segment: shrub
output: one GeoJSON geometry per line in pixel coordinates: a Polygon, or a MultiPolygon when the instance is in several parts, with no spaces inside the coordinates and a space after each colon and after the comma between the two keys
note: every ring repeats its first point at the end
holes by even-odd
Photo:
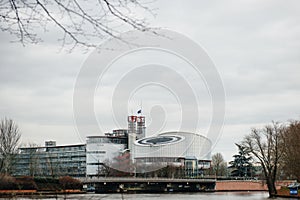
{"type": "Polygon", "coordinates": [[[37,185],[38,190],[59,190],[60,188],[59,184],[59,180],[56,178],[37,177],[35,177],[34,180],[37,185]]]}
{"type": "Polygon", "coordinates": [[[16,179],[19,189],[28,190],[33,190],[37,189],[37,186],[35,182],[33,177],[27,176],[22,176],[24,177],[20,177],[16,179]]]}
{"type": "Polygon", "coordinates": [[[11,190],[18,189],[18,186],[16,182],[16,179],[10,176],[6,175],[0,174],[0,190],[11,190]]]}
{"type": "Polygon", "coordinates": [[[60,177],[59,179],[59,183],[62,189],[82,189],[82,185],[81,181],[80,181],[69,176],[63,176],[65,177],[60,177]]]}

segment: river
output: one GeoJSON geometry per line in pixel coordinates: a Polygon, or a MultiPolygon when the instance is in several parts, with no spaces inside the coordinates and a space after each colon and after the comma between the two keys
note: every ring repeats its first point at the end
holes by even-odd
{"type": "MultiPolygon", "coordinates": [[[[110,194],[96,194],[92,193],[61,196],[61,195],[56,198],[46,198],[40,197],[46,199],[68,199],[91,200],[123,200],[121,199],[128,200],[175,200],[179,199],[188,200],[227,200],[225,199],[232,200],[268,200],[268,192],[216,192],[214,193],[179,193],[157,194],[122,194],[118,193],[110,194]]],[[[277,198],[277,200],[289,200],[286,198],[277,198]]],[[[27,200],[32,198],[22,198],[20,197],[16,199],[22,199],[27,200]]]]}

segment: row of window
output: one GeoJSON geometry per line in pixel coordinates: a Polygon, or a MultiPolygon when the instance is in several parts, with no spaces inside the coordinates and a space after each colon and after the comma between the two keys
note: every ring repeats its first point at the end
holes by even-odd
{"type": "Polygon", "coordinates": [[[86,149],[86,146],[84,145],[80,145],[82,146],[69,146],[53,147],[47,147],[39,148],[41,147],[31,148],[20,148],[20,152],[22,153],[26,153],[45,152],[78,152],[83,151],[83,153],[86,149]]]}
{"type": "Polygon", "coordinates": [[[22,159],[37,158],[42,158],[57,157],[86,157],[86,154],[54,154],[48,153],[50,154],[38,154],[30,155],[26,154],[28,155],[20,154],[16,156],[21,159],[24,158],[22,159]]]}
{"type": "Polygon", "coordinates": [[[150,162],[179,162],[178,159],[179,158],[175,158],[169,157],[171,158],[165,157],[148,157],[144,158],[140,158],[136,159],[137,161],[150,162]]]}
{"type": "Polygon", "coordinates": [[[63,152],[70,151],[78,151],[82,150],[80,151],[85,151],[85,145],[81,146],[73,147],[52,147],[48,148],[50,147],[47,148],[47,152],[60,152],[65,151],[63,152]]]}
{"type": "Polygon", "coordinates": [[[88,151],[87,154],[106,154],[106,151],[88,151]]]}
{"type": "Polygon", "coordinates": [[[104,165],[104,164],[99,162],[97,163],[87,163],[87,165],[104,165]]]}
{"type": "Polygon", "coordinates": [[[121,144],[127,144],[128,139],[124,137],[125,138],[109,137],[103,137],[99,138],[88,138],[87,143],[87,144],[100,143],[106,143],[121,144]]]}

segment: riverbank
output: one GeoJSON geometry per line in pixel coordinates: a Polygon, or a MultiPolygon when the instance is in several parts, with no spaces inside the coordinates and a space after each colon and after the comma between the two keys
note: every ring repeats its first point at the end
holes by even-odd
{"type": "Polygon", "coordinates": [[[290,190],[286,187],[284,187],[282,188],[277,191],[277,195],[276,195],[277,197],[288,198],[293,198],[300,199],[300,192],[298,189],[298,194],[296,195],[290,195],[290,190]]]}
{"type": "Polygon", "coordinates": [[[227,181],[217,181],[216,184],[215,191],[219,192],[238,191],[267,191],[268,189],[266,185],[261,181],[250,180],[248,181],[241,181],[229,180],[227,181]]]}
{"type": "Polygon", "coordinates": [[[83,194],[87,193],[81,190],[64,190],[50,191],[46,191],[28,190],[0,190],[0,198],[7,197],[24,196],[39,197],[37,196],[50,197],[54,197],[58,195],[62,195],[79,194],[83,194]]]}
{"type": "MultiPolygon", "coordinates": [[[[239,200],[241,199],[246,200],[267,200],[268,195],[267,192],[251,192],[247,193],[243,192],[228,192],[208,193],[199,192],[195,193],[150,193],[152,194],[146,193],[126,193],[122,194],[118,193],[102,194],[89,193],[83,194],[70,194],[66,195],[44,196],[31,196],[15,197],[11,199],[18,200],[44,199],[68,199],[91,200],[97,200],[101,199],[112,200],[122,200],[122,196],[124,200],[140,200],[138,199],[147,200],[174,200],[178,199],[183,200],[224,200],[222,199],[239,200]]],[[[284,200],[286,199],[279,198],[276,200],[284,200]]]]}
{"type": "MultiPolygon", "coordinates": [[[[264,181],[258,180],[224,180],[222,181],[216,181],[216,184],[215,191],[219,192],[236,191],[268,191],[267,185],[266,185],[264,181]]],[[[288,181],[278,181],[276,182],[276,186],[277,190],[279,190],[283,187],[285,187],[295,181],[286,180],[288,181]]]]}
{"type": "MultiPolygon", "coordinates": [[[[231,181],[217,181],[215,191],[218,192],[238,192],[245,191],[249,192],[262,191],[268,191],[267,185],[262,181],[249,180],[241,181],[229,180],[231,181]]],[[[286,187],[295,181],[279,181],[276,183],[277,193],[276,197],[287,198],[293,198],[300,199],[300,192],[299,190],[298,195],[290,195],[290,190],[286,187]]]]}
{"type": "MultiPolygon", "coordinates": [[[[216,193],[225,192],[251,192],[260,191],[264,192],[268,191],[266,185],[263,181],[249,180],[227,180],[225,181],[215,181],[215,190],[206,190],[200,187],[196,184],[188,183],[172,184],[168,183],[164,186],[155,184],[153,185],[157,187],[151,188],[152,192],[165,193],[174,193],[178,192],[182,193],[189,192],[193,192],[197,193],[202,192],[218,192],[216,193]],[[163,190],[163,188],[167,188],[163,190]]],[[[87,192],[75,189],[73,190],[54,190],[50,191],[44,190],[0,190],[0,197],[8,197],[21,196],[36,197],[40,196],[47,197],[54,197],[58,195],[84,194],[87,192]]],[[[287,187],[292,181],[281,181],[277,183],[278,197],[283,197],[300,198],[300,195],[289,195],[289,191],[287,187]]],[[[103,190],[98,193],[118,193],[123,192],[119,190],[119,185],[116,185],[116,190],[110,191],[114,188],[110,184],[110,190],[105,187],[101,187],[103,190]]],[[[129,190],[122,190],[126,193],[145,193],[145,191],[134,190],[132,186],[129,190]]]]}

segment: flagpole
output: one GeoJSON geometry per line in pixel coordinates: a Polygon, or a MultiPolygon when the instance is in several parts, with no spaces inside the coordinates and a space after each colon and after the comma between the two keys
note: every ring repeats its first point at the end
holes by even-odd
{"type": "Polygon", "coordinates": [[[140,107],[141,111],[141,116],[142,114],[142,101],[141,99],[141,103],[140,107]]]}

